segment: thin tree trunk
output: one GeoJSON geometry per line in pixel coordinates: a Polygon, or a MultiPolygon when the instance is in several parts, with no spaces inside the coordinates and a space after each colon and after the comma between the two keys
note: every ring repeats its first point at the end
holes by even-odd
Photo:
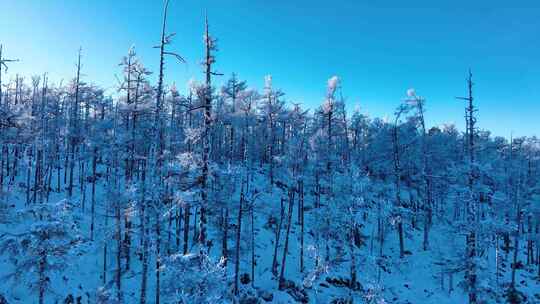
{"type": "Polygon", "coordinates": [[[300,203],[298,212],[300,216],[301,233],[300,234],[300,272],[303,273],[304,271],[304,198],[303,181],[299,181],[299,201],[300,203]]]}
{"type": "Polygon", "coordinates": [[[277,258],[278,250],[280,239],[281,231],[284,218],[284,198],[280,198],[280,217],[279,222],[276,228],[275,238],[274,255],[273,253],[272,272],[275,277],[276,276],[278,275],[278,265],[277,258]]]}
{"type": "Polygon", "coordinates": [[[161,228],[159,215],[156,211],[155,219],[156,223],[155,222],[156,236],[156,263],[155,267],[156,276],[155,303],[158,304],[160,303],[160,279],[161,257],[161,233],[160,228],[161,228]]]}
{"type": "Polygon", "coordinates": [[[251,275],[252,277],[251,282],[251,286],[254,287],[255,281],[255,268],[256,264],[255,245],[255,230],[254,225],[255,227],[254,214],[254,206],[255,202],[253,200],[251,203],[250,217],[251,219],[251,275]]]}
{"type": "Polygon", "coordinates": [[[228,258],[228,238],[229,218],[229,208],[225,206],[225,210],[222,225],[223,234],[222,239],[222,255],[224,263],[225,268],[226,267],[228,258]]]}
{"type": "Polygon", "coordinates": [[[117,244],[116,263],[116,267],[115,280],[117,291],[117,297],[119,301],[121,298],[121,281],[122,267],[121,258],[123,247],[122,243],[121,228],[121,215],[119,203],[117,200],[115,208],[116,232],[115,236],[117,244]]]}
{"type": "Polygon", "coordinates": [[[146,159],[143,159],[142,179],[141,200],[140,202],[141,206],[141,212],[140,216],[142,245],[142,271],[140,299],[140,304],[146,304],[147,290],[148,267],[149,253],[149,243],[147,231],[148,223],[148,217],[146,213],[146,196],[145,198],[146,184],[145,182],[146,178],[146,159]]]}
{"type": "Polygon", "coordinates": [[[47,283],[46,280],[47,280],[45,272],[45,268],[47,264],[47,253],[46,249],[42,249],[40,253],[40,258],[38,267],[39,287],[38,286],[39,292],[39,301],[38,299],[39,304],[44,304],[44,300],[46,287],[47,283]]]}
{"type": "Polygon", "coordinates": [[[96,173],[97,169],[97,147],[94,147],[92,161],[92,182],[91,203],[91,215],[90,236],[90,240],[94,240],[95,218],[95,207],[96,199],[95,201],[96,191],[96,183],[97,177],[96,173]]]}
{"type": "Polygon", "coordinates": [[[348,245],[351,258],[350,271],[350,286],[349,286],[351,290],[356,290],[356,280],[357,282],[356,273],[356,259],[354,251],[354,221],[351,217],[350,232],[348,245]]]}
{"type": "Polygon", "coordinates": [[[182,213],[182,209],[178,207],[178,204],[175,211],[175,240],[176,248],[177,252],[180,252],[180,241],[181,227],[182,213]]]}
{"type": "Polygon", "coordinates": [[[238,213],[237,225],[236,234],[236,238],[235,261],[235,273],[234,290],[234,294],[238,296],[238,283],[239,279],[240,259],[240,251],[241,235],[242,215],[244,196],[244,186],[242,183],[238,213]]]}
{"type": "Polygon", "coordinates": [[[519,206],[518,205],[517,212],[517,220],[516,218],[518,228],[515,234],[514,244],[513,259],[511,277],[511,287],[515,289],[516,273],[518,267],[517,263],[518,263],[519,241],[520,234],[519,231],[519,227],[521,220],[521,211],[519,206]]]}
{"type": "Polygon", "coordinates": [[[294,202],[294,189],[289,189],[289,206],[287,222],[287,228],[285,238],[285,242],[283,250],[281,269],[279,280],[279,289],[281,289],[284,282],[284,276],[286,263],[286,259],[288,252],[288,247],[290,230],[292,221],[292,217],[294,202]]]}
{"type": "Polygon", "coordinates": [[[183,242],[183,253],[185,256],[188,252],[189,241],[190,223],[190,208],[189,204],[186,203],[183,207],[184,211],[184,221],[183,242]]]}

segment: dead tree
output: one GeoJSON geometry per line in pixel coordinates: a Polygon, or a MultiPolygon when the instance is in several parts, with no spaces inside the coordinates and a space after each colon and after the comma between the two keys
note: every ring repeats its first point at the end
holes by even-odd
{"type": "Polygon", "coordinates": [[[206,15],[205,22],[205,33],[204,37],[205,45],[205,58],[204,62],[205,76],[204,105],[203,104],[204,112],[203,147],[203,152],[202,159],[203,161],[201,179],[201,198],[202,200],[200,208],[199,232],[198,239],[200,245],[205,246],[206,242],[206,225],[207,221],[206,216],[206,210],[208,207],[208,185],[209,166],[210,144],[210,131],[212,123],[211,110],[212,112],[212,98],[211,77],[214,75],[222,75],[212,70],[212,66],[215,62],[215,58],[212,53],[217,50],[216,38],[214,39],[210,36],[209,31],[208,19],[206,15]]]}
{"type": "Polygon", "coordinates": [[[69,179],[68,194],[71,199],[73,192],[73,182],[74,168],[76,147],[78,143],[78,135],[79,102],[79,97],[81,69],[81,58],[82,50],[80,47],[78,54],[78,59],[76,68],[74,105],[73,103],[70,120],[70,150],[69,175],[69,179]]]}
{"type": "Polygon", "coordinates": [[[402,177],[400,159],[400,152],[398,132],[399,130],[399,120],[401,115],[404,111],[404,107],[399,107],[395,114],[395,118],[394,125],[392,129],[393,162],[394,167],[395,187],[395,205],[396,213],[395,215],[397,223],[397,228],[399,243],[400,254],[400,258],[404,258],[404,241],[403,220],[401,217],[401,213],[400,209],[402,208],[401,193],[401,179],[402,177]]]}
{"type": "Polygon", "coordinates": [[[467,273],[466,275],[469,292],[469,304],[477,304],[477,284],[476,263],[475,261],[477,253],[476,246],[476,233],[475,229],[477,221],[477,208],[478,201],[474,192],[474,188],[476,180],[475,167],[475,147],[474,143],[475,135],[475,126],[476,122],[475,113],[477,111],[474,106],[472,73],[469,69],[469,76],[467,80],[468,92],[468,97],[456,97],[459,99],[467,101],[468,105],[466,109],[467,133],[468,137],[467,141],[468,151],[468,181],[469,199],[467,203],[467,220],[470,230],[467,235],[466,240],[467,258],[466,269],[467,273]]]}
{"type": "Polygon", "coordinates": [[[424,211],[425,209],[424,222],[423,250],[428,250],[429,244],[429,231],[432,221],[433,198],[432,189],[432,180],[431,167],[429,158],[428,137],[425,124],[424,109],[425,99],[419,96],[418,97],[413,89],[411,93],[408,90],[408,94],[411,99],[407,101],[412,103],[416,109],[417,113],[417,117],[419,121],[421,130],[421,144],[422,162],[421,173],[424,184],[424,211]]]}
{"type": "MultiPolygon", "coordinates": [[[[166,46],[170,44],[175,33],[169,34],[166,33],[167,17],[168,8],[169,4],[169,0],[165,0],[164,7],[161,33],[160,44],[154,48],[159,48],[160,52],[160,60],[159,67],[158,84],[156,94],[156,104],[155,123],[154,127],[157,135],[157,155],[156,159],[157,163],[156,170],[156,177],[160,177],[162,173],[161,169],[163,162],[163,154],[165,147],[165,128],[162,117],[163,99],[163,82],[164,74],[165,56],[169,55],[174,57],[182,63],[186,61],[178,54],[166,50],[166,46]]],[[[156,209],[156,236],[157,240],[156,249],[156,282],[155,303],[160,304],[160,274],[159,270],[161,266],[160,255],[160,251],[159,247],[161,238],[160,233],[160,227],[159,216],[156,209]]],[[[160,204],[163,202],[158,202],[156,203],[160,204]]],[[[161,183],[161,178],[158,179],[161,183]]]]}

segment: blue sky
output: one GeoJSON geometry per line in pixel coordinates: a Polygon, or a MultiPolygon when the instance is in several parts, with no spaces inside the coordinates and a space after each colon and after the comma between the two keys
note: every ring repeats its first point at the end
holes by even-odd
{"type": "MultiPolygon", "coordinates": [[[[306,1],[212,0],[190,1],[171,0],[169,30],[177,33],[172,49],[184,56],[189,64],[181,66],[170,59],[167,66],[166,83],[174,82],[182,89],[191,77],[202,79],[200,63],[203,52],[202,38],[204,11],[208,11],[211,33],[219,39],[216,68],[227,76],[235,72],[252,87],[261,88],[265,74],[272,74],[275,86],[282,88],[289,100],[314,108],[323,100],[327,78],[337,74],[342,80],[343,93],[351,109],[357,105],[372,116],[391,115],[409,87],[413,87],[427,99],[427,116],[430,126],[450,121],[463,126],[463,105],[453,97],[466,94],[465,80],[468,67],[472,68],[476,82],[475,91],[479,109],[479,127],[491,130],[496,135],[540,135],[540,4],[536,1],[463,1],[430,1],[424,0],[394,1],[306,1]]],[[[130,46],[134,45],[144,64],[153,71],[157,71],[158,51],[152,47],[158,43],[162,10],[162,1],[138,0],[63,0],[3,0],[0,15],[0,43],[4,44],[5,56],[21,58],[22,62],[11,65],[8,77],[18,73],[26,76],[48,72],[53,79],[67,79],[73,76],[77,49],[82,46],[85,79],[113,90],[116,84],[115,75],[121,73],[118,64],[130,46]]],[[[216,83],[223,83],[227,77],[218,77],[216,83]]]]}

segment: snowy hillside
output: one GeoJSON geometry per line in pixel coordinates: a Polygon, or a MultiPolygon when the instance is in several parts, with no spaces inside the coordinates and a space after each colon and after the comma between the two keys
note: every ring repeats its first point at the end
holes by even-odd
{"type": "MultiPolygon", "coordinates": [[[[0,278],[0,304],[45,303],[331,303],[408,304],[505,303],[540,303],[540,142],[537,137],[500,138],[483,129],[470,71],[464,87],[465,120],[460,125],[426,126],[429,101],[412,89],[406,90],[391,119],[372,118],[358,110],[350,112],[339,76],[329,78],[321,105],[314,109],[305,108],[286,97],[267,75],[262,91],[251,89],[233,73],[224,86],[214,85],[217,44],[206,21],[203,63],[205,82],[190,81],[186,92],[176,87],[165,72],[168,62],[185,60],[168,48],[172,40],[164,17],[156,84],[149,80],[149,73],[132,47],[120,63],[118,93],[110,98],[104,89],[87,82],[80,50],[73,79],[66,83],[49,81],[47,76],[0,78],[0,278]]],[[[4,65],[14,64],[0,54],[0,76],[6,75],[4,65]]]]}

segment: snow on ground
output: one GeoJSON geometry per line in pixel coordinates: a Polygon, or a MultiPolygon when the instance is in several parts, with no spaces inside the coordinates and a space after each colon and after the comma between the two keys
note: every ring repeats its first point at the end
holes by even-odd
{"type": "MultiPolygon", "coordinates": [[[[459,285],[464,275],[463,270],[454,274],[452,280],[453,290],[450,291],[450,278],[438,253],[451,252],[455,244],[464,244],[464,240],[444,238],[449,234],[435,228],[431,231],[430,250],[422,250],[423,231],[418,228],[408,230],[405,246],[410,253],[400,260],[396,231],[387,223],[382,259],[379,259],[378,240],[372,240],[377,219],[371,213],[360,230],[364,238],[363,247],[356,249],[357,277],[362,287],[359,291],[352,291],[346,287],[337,287],[329,283],[325,278],[337,278],[348,279],[350,275],[350,256],[343,253],[338,262],[332,261],[316,279],[311,287],[306,289],[310,303],[330,303],[339,299],[344,299],[352,293],[357,303],[431,303],[444,304],[467,303],[466,294],[459,285]]],[[[112,218],[107,219],[103,213],[105,201],[104,181],[100,181],[98,189],[98,207],[96,239],[92,242],[89,238],[90,213],[88,196],[84,211],[80,205],[81,197],[78,192],[72,200],[79,203],[76,209],[76,216],[84,242],[77,253],[66,257],[67,267],[58,270],[51,278],[51,288],[46,297],[46,303],[62,303],[69,294],[82,299],[82,303],[95,303],[98,290],[104,286],[111,286],[115,268],[115,245],[112,232],[112,218]],[[103,261],[105,239],[107,244],[107,259],[104,267],[103,261]],[[106,265],[107,269],[105,283],[102,274],[106,265]],[[109,226],[108,230],[104,229],[106,219],[109,226]]],[[[272,303],[292,303],[296,302],[288,292],[278,290],[278,281],[271,272],[275,233],[266,225],[270,216],[279,216],[279,203],[282,192],[277,187],[268,192],[268,182],[264,175],[258,173],[252,187],[266,190],[255,202],[255,222],[256,264],[254,290],[249,284],[241,286],[241,293],[257,294],[257,290],[271,293],[273,297],[272,303]]],[[[309,274],[315,271],[315,256],[321,255],[322,243],[317,244],[310,230],[314,223],[313,197],[307,194],[305,205],[305,271],[301,274],[299,264],[300,251],[298,211],[295,203],[285,277],[300,286],[311,278],[309,274]]],[[[28,229],[30,222],[17,217],[15,210],[25,207],[25,186],[17,184],[8,187],[6,200],[10,214],[8,221],[0,224],[0,233],[16,234],[28,229]]],[[[134,229],[131,269],[122,274],[122,284],[125,303],[139,303],[141,264],[137,254],[140,250],[140,241],[137,237],[137,228],[134,229]]],[[[37,296],[31,289],[30,281],[35,279],[35,273],[26,273],[22,281],[3,279],[0,283],[0,293],[11,303],[37,303],[37,296]]],[[[538,296],[540,289],[533,269],[518,271],[518,289],[528,295],[529,303],[540,303],[538,296]]],[[[245,213],[243,225],[241,272],[251,274],[251,257],[249,233],[251,229],[249,213],[245,213]]],[[[237,215],[231,211],[229,237],[230,260],[227,273],[232,283],[233,269],[234,229],[237,215]]],[[[221,250],[220,231],[212,230],[208,234],[215,239],[209,255],[219,260],[221,250]]],[[[4,254],[0,263],[0,274],[3,278],[15,269],[4,254]]],[[[155,274],[150,270],[148,281],[148,302],[152,303],[154,298],[155,274]]],[[[504,277],[500,279],[501,287],[510,280],[510,271],[506,267],[504,277]]],[[[66,194],[52,192],[50,200],[57,201],[65,198],[66,194]]],[[[336,254],[335,248],[341,247],[346,248],[346,244],[331,244],[331,253],[336,254]]],[[[152,253],[149,265],[152,270],[156,258],[152,253]]],[[[165,222],[163,239],[167,239],[165,222]]],[[[494,257],[489,257],[490,264],[494,265],[494,257]]],[[[281,264],[282,246],[278,256],[281,264]]],[[[284,242],[283,234],[280,243],[284,242]]]]}

